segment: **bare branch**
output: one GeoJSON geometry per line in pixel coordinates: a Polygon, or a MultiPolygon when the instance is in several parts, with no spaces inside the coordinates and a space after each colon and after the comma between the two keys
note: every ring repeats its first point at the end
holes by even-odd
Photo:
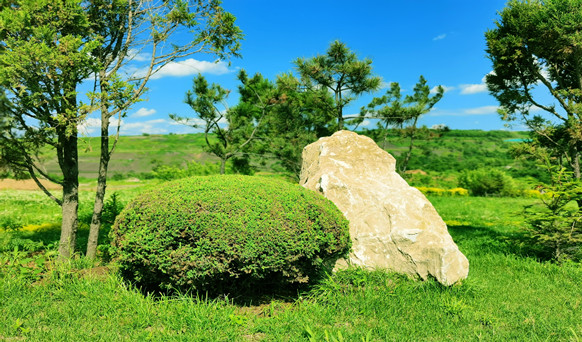
{"type": "Polygon", "coordinates": [[[33,169],[30,165],[28,169],[31,176],[39,188],[51,199],[60,206],[62,206],[62,200],[59,199],[54,196],[40,181],[37,177],[33,169]]]}
{"type": "MultiPolygon", "coordinates": [[[[570,107],[562,98],[556,91],[548,80],[541,74],[539,70],[537,70],[536,73],[537,78],[543,83],[555,99],[556,98],[564,110],[568,113],[570,113],[570,107]]],[[[526,86],[525,89],[526,95],[531,102],[535,105],[545,110],[549,107],[540,105],[535,101],[533,99],[529,92],[529,88],[528,90],[526,86]]],[[[554,110],[548,110],[548,111],[554,115],[558,118],[564,121],[568,120],[562,116],[554,110]]]]}

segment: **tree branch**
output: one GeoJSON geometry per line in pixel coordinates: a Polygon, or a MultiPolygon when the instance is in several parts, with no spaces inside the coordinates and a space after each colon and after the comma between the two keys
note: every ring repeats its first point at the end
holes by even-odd
{"type": "Polygon", "coordinates": [[[266,114],[266,110],[267,106],[265,106],[262,100],[256,90],[250,86],[248,87],[254,92],[261,104],[261,106],[262,114],[254,128],[249,138],[242,144],[237,148],[233,154],[237,153],[253,139],[255,134],[257,131],[263,118],[264,118],[266,114]]]}
{"type": "MultiPolygon", "coordinates": [[[[536,75],[538,79],[542,82],[550,92],[554,98],[556,98],[564,110],[569,114],[571,112],[568,105],[564,101],[555,90],[552,86],[550,82],[536,69],[536,75]]],[[[535,102],[529,93],[529,88],[528,90],[526,86],[526,95],[531,102],[535,105],[545,110],[546,106],[541,106],[535,102]]],[[[554,110],[548,112],[550,112],[558,118],[564,121],[568,121],[564,117],[560,115],[554,110]]]]}
{"type": "Polygon", "coordinates": [[[62,206],[62,200],[59,199],[54,196],[40,181],[37,177],[32,166],[29,165],[28,169],[31,176],[39,188],[51,199],[60,206],[62,206]]]}

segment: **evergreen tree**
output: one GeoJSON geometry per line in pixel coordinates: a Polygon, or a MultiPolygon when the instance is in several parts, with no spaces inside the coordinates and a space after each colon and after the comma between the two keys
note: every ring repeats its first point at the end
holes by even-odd
{"type": "Polygon", "coordinates": [[[421,75],[418,82],[413,89],[414,93],[402,99],[401,91],[399,84],[395,82],[391,83],[390,87],[384,96],[375,98],[371,102],[367,107],[362,107],[360,113],[360,118],[368,118],[379,119],[379,128],[384,131],[384,141],[385,143],[388,127],[393,126],[399,128],[402,132],[409,140],[408,150],[404,158],[400,163],[399,168],[400,172],[405,172],[411,157],[415,139],[427,131],[427,129],[419,129],[417,126],[419,118],[430,111],[439,100],[443,97],[444,89],[440,86],[437,87],[434,95],[430,96],[431,92],[429,87],[425,78],[421,75]]]}
{"type": "Polygon", "coordinates": [[[299,58],[294,62],[301,77],[305,83],[314,91],[324,88],[332,92],[334,98],[333,107],[325,109],[334,112],[337,119],[337,131],[344,129],[344,121],[346,120],[342,109],[357,97],[365,93],[375,91],[379,89],[381,82],[381,78],[372,75],[371,59],[358,60],[357,55],[353,52],[343,43],[339,41],[334,41],[328,49],[326,54],[313,57],[309,59],[299,58]]]}

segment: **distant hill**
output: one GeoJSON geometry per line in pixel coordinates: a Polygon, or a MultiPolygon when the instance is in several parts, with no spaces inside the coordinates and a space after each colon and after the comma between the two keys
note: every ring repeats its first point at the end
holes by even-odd
{"type": "MultiPolygon", "coordinates": [[[[444,172],[449,171],[459,171],[484,167],[503,167],[507,169],[523,167],[523,165],[509,154],[510,147],[529,138],[528,132],[516,131],[492,131],[470,130],[452,130],[431,138],[415,140],[413,152],[408,169],[419,169],[444,172]]],[[[385,149],[395,156],[397,160],[406,153],[410,141],[392,132],[388,137],[385,149]]],[[[382,146],[382,139],[377,140],[382,146]]]]}
{"type": "MultiPolygon", "coordinates": [[[[483,167],[500,167],[516,177],[535,174],[535,170],[512,158],[509,152],[510,146],[528,138],[528,132],[504,131],[452,130],[444,133],[439,137],[415,141],[415,147],[408,169],[418,169],[426,171],[450,172],[483,167]]],[[[204,133],[185,134],[126,136],[121,137],[110,162],[109,175],[150,172],[156,163],[168,165],[184,165],[188,161],[195,160],[201,162],[215,162],[219,159],[203,151],[204,133]]],[[[89,178],[96,178],[99,158],[99,138],[81,138],[80,143],[80,177],[89,178]]],[[[385,149],[399,159],[407,150],[408,140],[399,136],[395,132],[391,132],[386,140],[385,149]]],[[[47,151],[45,167],[49,173],[57,174],[58,168],[55,156],[47,151]]],[[[375,137],[382,147],[382,139],[375,137]]],[[[370,131],[362,134],[370,135],[370,131]]]]}
{"type": "MultiPolygon", "coordinates": [[[[217,159],[203,151],[204,141],[204,133],[177,135],[179,134],[160,135],[121,136],[113,154],[109,167],[109,177],[117,173],[124,174],[131,172],[135,173],[150,172],[155,163],[183,165],[187,161],[195,160],[202,161],[216,161],[217,159]]],[[[99,164],[99,154],[100,138],[96,137],[80,138],[79,147],[80,177],[85,178],[96,178],[99,164]]],[[[59,170],[55,154],[48,151],[44,155],[46,156],[45,167],[49,173],[57,174],[59,170]]]]}

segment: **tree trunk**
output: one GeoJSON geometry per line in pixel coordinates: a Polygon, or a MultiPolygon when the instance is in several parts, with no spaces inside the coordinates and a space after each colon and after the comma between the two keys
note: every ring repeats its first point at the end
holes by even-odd
{"type": "MultiPolygon", "coordinates": [[[[337,111],[338,119],[338,131],[340,131],[344,129],[344,123],[343,112],[342,107],[338,105],[337,111]]],[[[339,101],[341,101],[341,92],[339,96],[339,101]]]]}
{"type": "Polygon", "coordinates": [[[344,125],[343,110],[342,100],[341,85],[337,85],[339,86],[335,89],[333,89],[333,90],[335,94],[335,101],[337,111],[338,125],[338,130],[336,131],[340,131],[344,129],[344,125]]]}
{"type": "Polygon", "coordinates": [[[572,159],[573,159],[573,163],[574,175],[577,180],[581,179],[580,160],[580,154],[577,148],[575,148],[572,159]]]}
{"type": "Polygon", "coordinates": [[[78,166],[77,133],[75,128],[73,133],[68,136],[64,128],[58,129],[59,149],[61,153],[59,153],[59,162],[63,175],[62,225],[61,226],[61,235],[59,245],[59,254],[61,258],[70,258],[75,251],[78,226],[78,166]]]}
{"type": "Polygon", "coordinates": [[[386,123],[384,129],[384,135],[382,145],[382,149],[386,150],[386,146],[388,133],[388,123],[386,123]]]}
{"type": "Polygon", "coordinates": [[[225,174],[225,168],[227,159],[226,158],[223,158],[221,159],[220,174],[223,175],[225,174]]]}
{"type": "MultiPolygon", "coordinates": [[[[577,148],[576,146],[572,157],[573,161],[573,167],[574,175],[575,179],[579,180],[581,179],[580,160],[580,153],[577,148]]],[[[576,202],[578,206],[578,211],[582,213],[582,199],[577,199],[576,202]]]]}
{"type": "Polygon", "coordinates": [[[401,165],[400,170],[401,173],[404,173],[407,169],[407,165],[410,159],[413,147],[415,131],[416,131],[416,125],[418,118],[417,116],[414,120],[412,127],[411,125],[410,140],[409,148],[408,150],[405,158],[401,165]]]}
{"type": "Polygon", "coordinates": [[[107,184],[107,176],[108,164],[110,159],[109,144],[109,120],[104,112],[105,117],[102,117],[101,130],[100,164],[99,165],[98,180],[93,212],[90,227],[86,256],[91,259],[95,259],[98,242],[99,232],[101,227],[102,221],[101,221],[107,184]]]}

